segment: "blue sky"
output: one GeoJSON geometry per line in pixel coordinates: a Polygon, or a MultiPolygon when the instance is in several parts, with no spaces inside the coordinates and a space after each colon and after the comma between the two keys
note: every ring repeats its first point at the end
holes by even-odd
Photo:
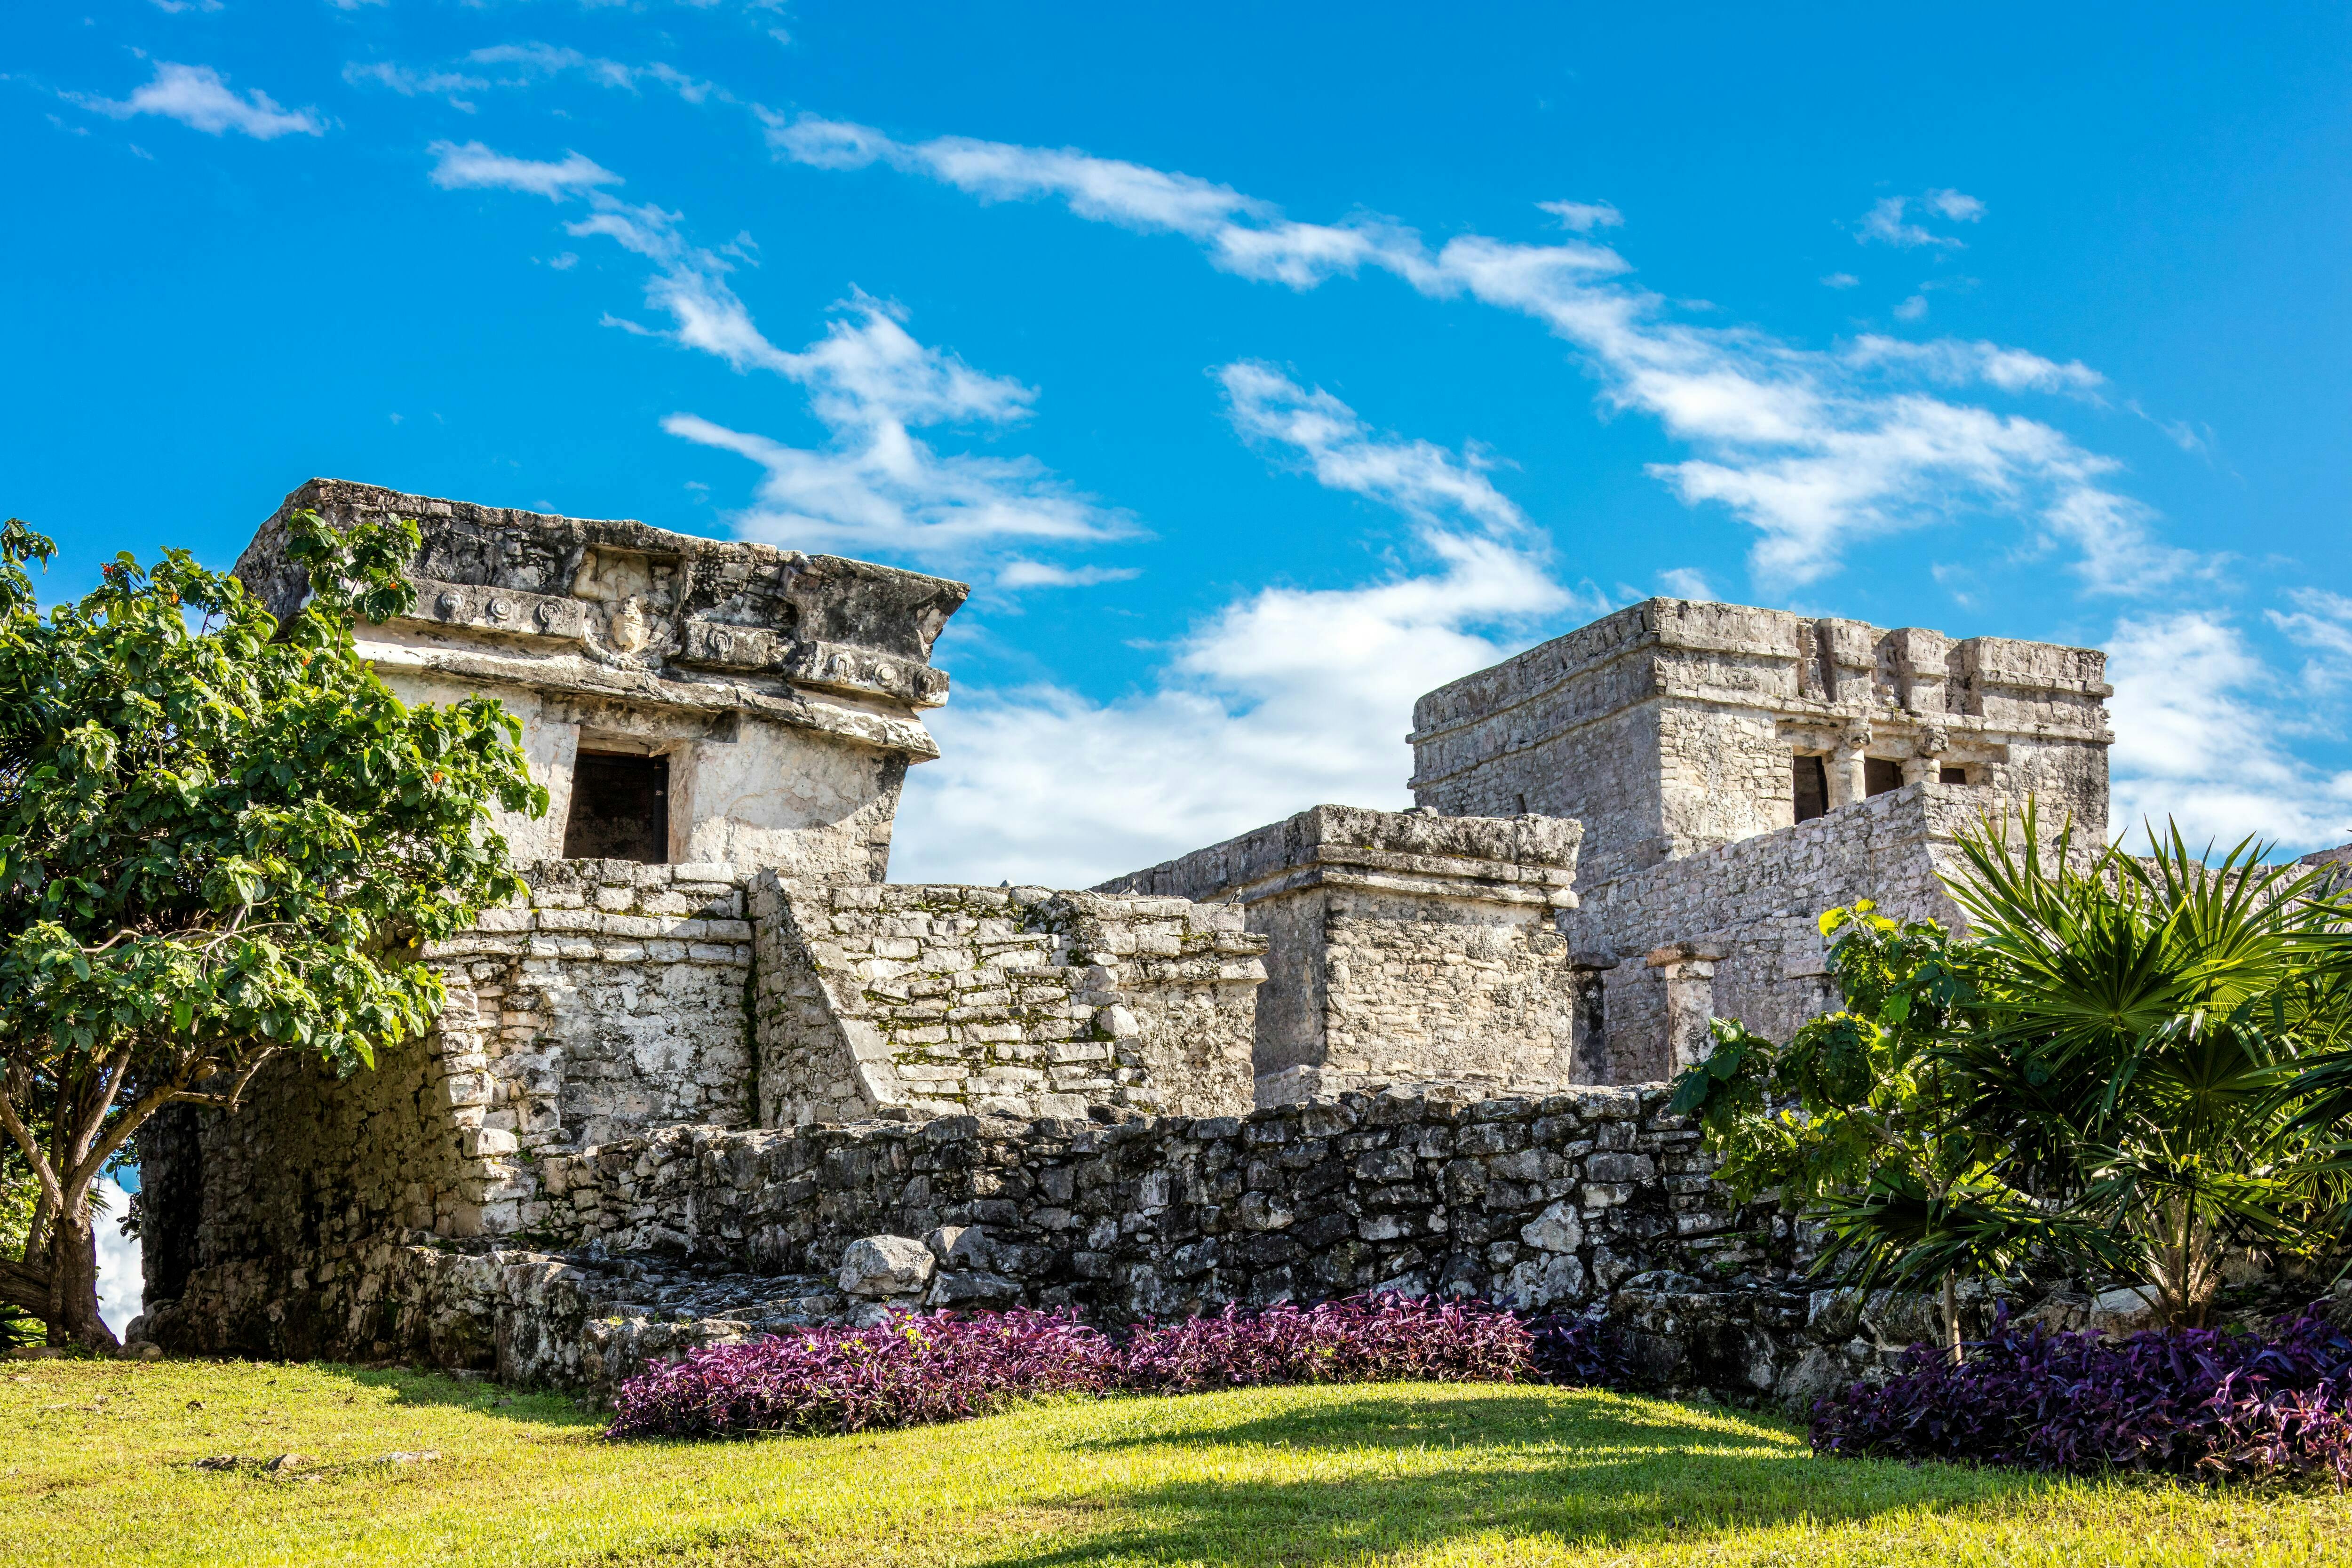
{"type": "Polygon", "coordinates": [[[1661,591],[2111,649],[2118,817],[2174,811],[2195,834],[2264,832],[2298,849],[2352,839],[2352,755],[2337,717],[2352,659],[2347,255],[2352,26],[2339,6],[2162,7],[1002,6],[128,0],[11,8],[0,23],[5,308],[0,314],[0,505],[62,540],[50,592],[78,592],[108,552],[182,544],[226,565],[285,491],[312,474],[854,554],[961,576],[977,589],[939,650],[958,689],[933,723],[949,755],[911,777],[894,876],[1084,884],[1321,801],[1402,805],[1414,694],[1631,600],[1661,591]]]}

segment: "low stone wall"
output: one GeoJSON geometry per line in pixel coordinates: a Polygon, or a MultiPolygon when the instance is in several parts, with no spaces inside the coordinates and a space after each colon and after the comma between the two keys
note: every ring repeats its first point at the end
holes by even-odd
{"type": "Polygon", "coordinates": [[[331,1247],[407,1229],[452,1238],[511,1234],[544,1223],[533,1159],[547,1149],[607,1140],[682,1121],[735,1127],[750,1122],[751,1037],[744,1000],[751,957],[740,872],[721,866],[655,866],[607,860],[540,863],[524,868],[529,900],[484,913],[477,929],[427,952],[448,984],[448,1003],[433,1034],[381,1053],[375,1068],[344,1079],[291,1052],[257,1074],[236,1114],[176,1107],[141,1140],[142,1166],[157,1193],[149,1215],[147,1281],[151,1300],[178,1296],[192,1274],[229,1266],[265,1268],[287,1289],[331,1247]]]}
{"type": "Polygon", "coordinates": [[[1242,911],[1171,899],[953,886],[805,886],[766,876],[752,889],[761,964],[758,995],[760,1121],[776,1127],[854,1118],[895,1106],[926,1116],[966,1112],[1084,1117],[1092,1106],[1208,1114],[1248,1110],[1255,993],[1265,977],[1265,942],[1244,931],[1242,911]]]}
{"type": "MultiPolygon", "coordinates": [[[[1379,1289],[1486,1296],[1529,1310],[1610,1317],[1657,1386],[1801,1405],[1937,1331],[1930,1298],[1816,1289],[1802,1275],[1807,1239],[1785,1214],[1731,1204],[1689,1125],[1664,1112],[1661,1087],[1468,1102],[1441,1086],[1265,1109],[1245,1117],[1019,1121],[982,1115],[773,1131],[684,1127],[546,1159],[541,1166],[554,1221],[537,1236],[493,1244],[393,1231],[307,1248],[295,1268],[245,1258],[194,1270],[170,1299],[155,1299],[135,1331],[174,1351],[428,1363],[599,1394],[654,1359],[809,1323],[866,1321],[887,1308],[1074,1308],[1106,1325],[1288,1300],[1308,1301],[1379,1289]],[[845,1295],[833,1277],[856,1240],[897,1235],[923,1266],[898,1296],[845,1295]]],[[[2063,1294],[2037,1309],[2055,1327],[2136,1327],[2137,1303],[2063,1294]]],[[[1990,1322],[1991,1295],[1970,1290],[1970,1331],[1990,1322]]]]}

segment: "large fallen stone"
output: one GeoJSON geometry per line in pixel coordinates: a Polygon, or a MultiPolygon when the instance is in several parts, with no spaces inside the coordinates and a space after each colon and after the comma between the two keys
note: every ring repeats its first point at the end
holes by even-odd
{"type": "Polygon", "coordinates": [[[937,1265],[932,1251],[923,1241],[909,1237],[883,1235],[856,1239],[845,1248],[836,1279],[841,1289],[851,1294],[867,1297],[900,1296],[919,1292],[929,1281],[937,1265]]]}

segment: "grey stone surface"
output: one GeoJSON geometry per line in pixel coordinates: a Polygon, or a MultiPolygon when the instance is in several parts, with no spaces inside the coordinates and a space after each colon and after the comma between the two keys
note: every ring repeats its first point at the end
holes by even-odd
{"type": "Polygon", "coordinates": [[[1490,820],[1323,805],[1179,859],[1101,884],[1103,893],[1159,894],[1240,906],[1250,931],[1266,939],[1268,983],[1257,999],[1253,1069],[1261,1103],[1307,1100],[1380,1081],[1458,1081],[1491,1091],[1539,1091],[1571,1080],[1578,986],[1550,917],[1573,904],[1580,825],[1542,817],[1490,820]]]}
{"type": "Polygon", "coordinates": [[[937,1266],[930,1248],[922,1241],[909,1237],[886,1235],[858,1238],[845,1248],[835,1281],[845,1293],[868,1297],[905,1296],[919,1292],[930,1280],[937,1266]]]}
{"type": "Polygon", "coordinates": [[[786,868],[795,874],[879,882],[885,874],[892,820],[907,765],[939,754],[919,714],[947,700],[948,677],[928,663],[933,641],[969,592],[962,584],[841,558],[674,533],[633,521],[573,519],[406,494],[342,480],[313,479],[290,494],[238,560],[237,574],[280,615],[300,604],[307,579],[286,553],[285,515],[305,506],[340,526],[394,514],[417,520],[425,538],[411,570],[419,595],[409,616],[359,631],[362,654],[404,700],[445,701],[474,693],[497,698],[522,722],[525,748],[552,802],[544,819],[498,819],[519,859],[561,857],[576,757],[581,750],[666,755],[671,773],[668,860],[786,868]]]}
{"type": "Polygon", "coordinates": [[[2095,841],[2105,834],[2107,797],[2105,657],[2097,651],[1986,637],[1957,641],[1925,628],[1882,628],[1755,607],[1657,598],[1636,605],[1422,697],[1414,714],[1415,800],[1447,816],[1548,815],[1582,822],[1585,879],[1598,882],[1793,824],[1793,755],[1822,758],[1832,806],[1865,797],[1867,759],[1881,759],[1910,784],[1958,768],[1988,805],[2015,804],[2034,794],[2053,817],[2070,810],[2095,841]]]}

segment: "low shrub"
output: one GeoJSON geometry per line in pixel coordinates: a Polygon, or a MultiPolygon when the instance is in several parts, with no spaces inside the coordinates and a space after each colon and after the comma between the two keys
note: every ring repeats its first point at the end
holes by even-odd
{"type": "Polygon", "coordinates": [[[649,1370],[620,1384],[608,1436],[731,1436],[763,1432],[853,1432],[966,1419],[993,1412],[1020,1398],[1052,1393],[1100,1393],[1118,1386],[1121,1359],[1116,1345],[1069,1314],[1019,1310],[962,1317],[951,1312],[898,1314],[867,1328],[821,1328],[692,1351],[680,1361],[649,1370]]]}
{"type": "Polygon", "coordinates": [[[1556,1385],[1634,1391],[1648,1386],[1650,1381],[1637,1362],[1624,1334],[1605,1317],[1548,1316],[1529,1321],[1531,1363],[1537,1378],[1556,1385]]]}
{"type": "Polygon", "coordinates": [[[1303,1309],[1287,1302],[1253,1312],[1229,1307],[1220,1314],[1136,1329],[1121,1345],[1124,1389],[1145,1393],[1192,1392],[1215,1388],[1313,1383],[1392,1381],[1513,1381],[1532,1372],[1532,1342],[1526,1321],[1513,1311],[1480,1301],[1381,1296],[1325,1302],[1303,1309]]]}
{"type": "Polygon", "coordinates": [[[1821,1453],[1962,1460],[2080,1474],[2118,1468],[2210,1479],[2326,1477],[2340,1488],[2352,1477],[2352,1340],[2318,1316],[2302,1316],[2268,1336],[2236,1331],[2148,1331],[2107,1342],[2093,1332],[2062,1333],[2011,1326],[2004,1310],[1990,1339],[1969,1346],[1967,1360],[1954,1366],[1932,1347],[1913,1346],[1894,1377],[1877,1385],[1857,1384],[1815,1404],[1811,1444],[1821,1453]]]}
{"type": "Polygon", "coordinates": [[[1511,1381],[1537,1373],[1536,1336],[1519,1314],[1485,1302],[1377,1296],[1300,1307],[1286,1304],[1134,1328],[1117,1341],[1080,1323],[1074,1315],[1024,1310],[962,1316],[949,1311],[895,1315],[869,1328],[819,1327],[739,1344],[705,1348],[626,1381],[620,1388],[609,1436],[725,1436],[763,1432],[848,1432],[971,1418],[1025,1397],[1058,1394],[1167,1393],[1288,1384],[1406,1380],[1511,1381]]]}

